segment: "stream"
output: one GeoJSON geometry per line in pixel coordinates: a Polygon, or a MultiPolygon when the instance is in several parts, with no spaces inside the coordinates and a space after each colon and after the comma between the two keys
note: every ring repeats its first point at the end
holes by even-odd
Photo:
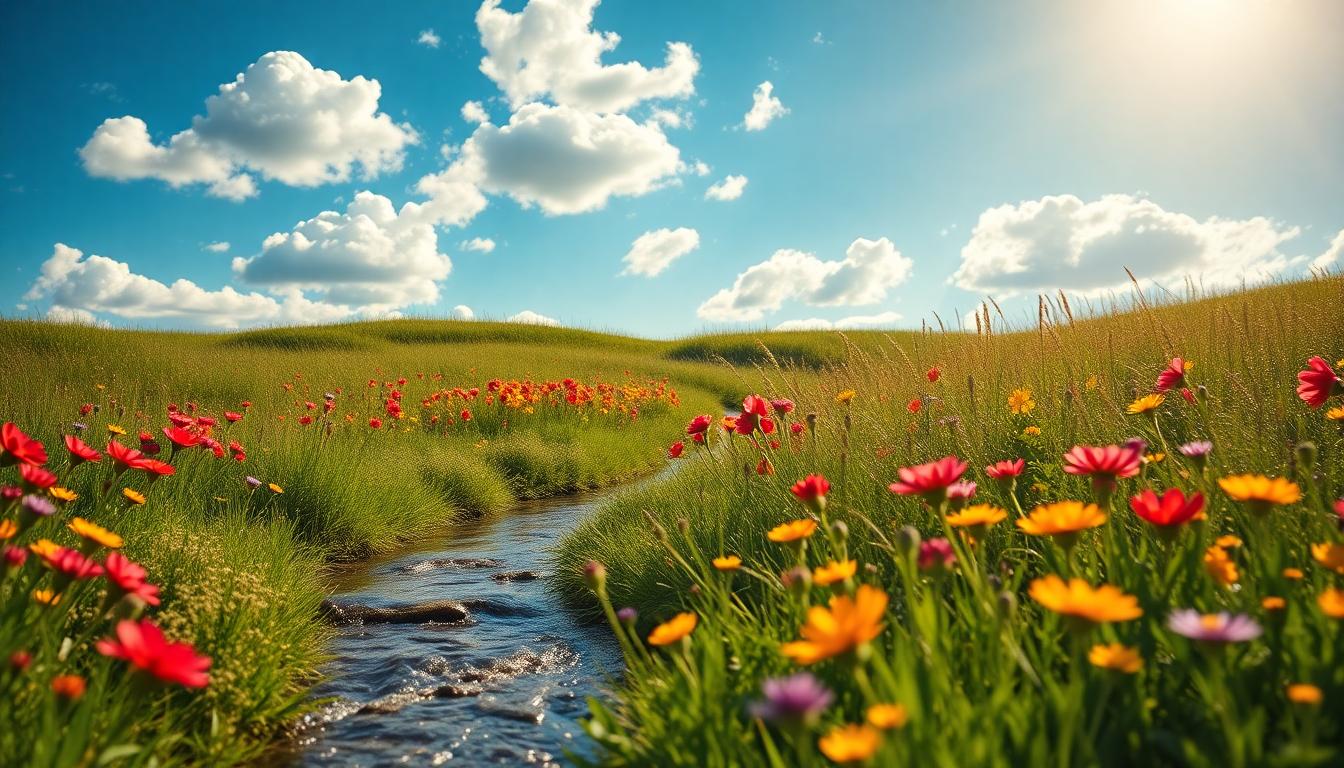
{"type": "Polygon", "coordinates": [[[334,701],[307,717],[299,737],[297,763],[310,766],[433,765],[556,765],[564,763],[564,750],[591,756],[590,745],[577,720],[587,714],[586,701],[622,670],[619,649],[606,626],[582,623],[559,605],[548,584],[549,549],[602,499],[599,493],[522,503],[505,514],[456,524],[448,535],[418,542],[413,550],[349,567],[335,577],[328,609],[338,632],[329,647],[333,657],[314,695],[334,701]]]}

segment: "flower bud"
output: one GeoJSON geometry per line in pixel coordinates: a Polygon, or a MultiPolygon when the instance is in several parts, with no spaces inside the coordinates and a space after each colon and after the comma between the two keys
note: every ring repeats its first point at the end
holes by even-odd
{"type": "Polygon", "coordinates": [[[638,620],[638,612],[635,608],[626,606],[620,609],[617,613],[617,619],[627,626],[632,625],[638,620]]]}
{"type": "Polygon", "coordinates": [[[1296,453],[1299,466],[1306,472],[1310,472],[1315,465],[1317,459],[1318,451],[1316,444],[1310,441],[1302,441],[1296,445],[1296,453]]]}
{"type": "Polygon", "coordinates": [[[847,524],[843,521],[836,521],[831,524],[831,531],[839,542],[843,542],[847,540],[849,532],[847,524]]]}
{"type": "Polygon", "coordinates": [[[996,602],[996,608],[999,615],[1002,619],[1009,620],[1014,616],[1017,606],[1017,598],[1012,592],[1004,591],[999,593],[996,602]]]}
{"type": "Polygon", "coordinates": [[[589,588],[595,592],[599,592],[605,588],[606,570],[603,564],[594,560],[590,560],[583,566],[583,574],[585,583],[589,588]]]}
{"type": "Polygon", "coordinates": [[[918,550],[921,542],[921,536],[918,530],[914,526],[906,525],[899,530],[896,537],[896,544],[898,551],[904,555],[907,555],[918,550]]]}
{"type": "Polygon", "coordinates": [[[812,574],[808,568],[801,566],[796,566],[782,573],[781,580],[784,586],[793,594],[799,596],[805,595],[811,587],[812,581],[812,574]]]}

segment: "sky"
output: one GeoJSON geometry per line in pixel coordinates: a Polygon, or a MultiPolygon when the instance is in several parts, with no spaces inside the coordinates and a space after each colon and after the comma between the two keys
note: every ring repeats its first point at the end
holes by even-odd
{"type": "Polygon", "coordinates": [[[4,4],[0,39],[0,315],[127,327],[219,330],[388,317],[452,317],[568,325],[661,338],[725,329],[916,327],[937,315],[953,327],[990,296],[1014,317],[1030,317],[1041,292],[1100,298],[1126,290],[1126,266],[1146,285],[1178,291],[1188,281],[1212,290],[1344,269],[1344,6],[1332,0],[1150,0],[1146,2],[873,2],[802,0],[652,3],[633,0],[440,0],[436,2],[305,2],[4,4]]]}

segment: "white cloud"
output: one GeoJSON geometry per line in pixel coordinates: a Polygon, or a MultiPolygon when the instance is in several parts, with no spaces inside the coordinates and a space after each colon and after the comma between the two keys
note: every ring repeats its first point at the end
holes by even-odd
{"type": "Polygon", "coordinates": [[[474,100],[469,100],[463,104],[461,111],[461,115],[465,121],[477,124],[488,123],[490,120],[489,116],[481,102],[474,100]]]}
{"type": "Polygon", "coordinates": [[[119,180],[158,178],[175,187],[198,183],[206,184],[210,195],[238,200],[257,194],[253,173],[296,187],[348,181],[356,165],[366,178],[401,169],[405,147],[418,141],[415,131],[378,111],[381,88],[378,81],[357,76],[347,81],[335,72],[315,68],[298,53],[280,51],[267,53],[206,100],[204,116],[195,116],[191,127],[172,136],[166,144],[154,144],[144,121],[132,115],[105,120],[79,152],[89,174],[119,180]]]}
{"type": "Polygon", "coordinates": [[[729,201],[738,199],[743,193],[748,181],[747,177],[742,175],[729,175],[719,182],[712,185],[706,190],[705,197],[707,199],[722,201],[729,201]]]}
{"type": "Polygon", "coordinates": [[[420,31],[417,41],[420,44],[430,48],[438,48],[442,41],[440,36],[431,28],[420,31]]]}
{"type": "Polygon", "coordinates": [[[451,312],[451,316],[456,319],[463,320],[471,320],[475,318],[475,313],[469,306],[463,305],[456,305],[451,312]]]}
{"type": "Polygon", "coordinates": [[[1329,269],[1344,256],[1344,229],[1341,229],[1335,236],[1326,250],[1319,256],[1311,262],[1310,268],[1318,270],[1329,269]]]}
{"type": "Polygon", "coordinates": [[[674,260],[697,248],[700,242],[699,233],[694,229],[682,227],[674,230],[665,228],[646,232],[637,238],[623,260],[626,265],[624,273],[653,277],[665,270],[674,260]]]}
{"type": "Polygon", "coordinates": [[[470,239],[462,241],[459,246],[460,250],[484,253],[489,253],[496,249],[496,244],[494,240],[490,238],[485,238],[475,237],[470,239]]]}
{"type": "Polygon", "coordinates": [[[1192,277],[1213,288],[1262,280],[1304,261],[1306,257],[1288,257],[1278,247],[1300,235],[1300,230],[1263,217],[1239,220],[1212,217],[1200,222],[1189,215],[1167,211],[1147,199],[1117,193],[1088,203],[1072,195],[1051,196],[983,211],[961,255],[961,265],[947,282],[970,291],[1006,294],[1061,289],[1085,293],[1098,293],[1128,285],[1126,266],[1142,281],[1192,277]]]}
{"type": "Polygon", "coordinates": [[[689,170],[696,175],[701,177],[709,175],[711,168],[707,163],[697,160],[690,166],[689,170]]]}
{"type": "Polygon", "coordinates": [[[812,39],[812,43],[819,45],[824,45],[829,43],[829,41],[825,39],[822,32],[818,31],[814,35],[812,39]]]}
{"type": "Polygon", "coordinates": [[[591,30],[593,13],[600,0],[532,0],[517,14],[500,8],[500,0],[484,0],[475,18],[486,53],[479,68],[505,92],[514,109],[548,94],[555,104],[592,112],[606,113],[623,111],[644,100],[656,98],[682,98],[692,94],[699,63],[690,45],[678,42],[668,43],[664,65],[650,69],[635,61],[604,65],[600,57],[616,48],[621,39],[617,33],[591,30]]]}
{"type": "Polygon", "coordinates": [[[351,314],[348,308],[307,300],[297,291],[289,292],[282,301],[257,293],[241,293],[228,286],[215,292],[204,289],[189,280],[179,279],[170,285],[132,272],[128,264],[97,255],[85,256],[82,251],[57,243],[51,256],[41,267],[41,274],[25,295],[26,300],[51,300],[49,316],[64,319],[90,320],[95,311],[129,319],[175,319],[193,325],[229,328],[266,323],[311,323],[338,320],[351,314]]]}
{"type": "Polygon", "coordinates": [[[365,191],[358,193],[343,214],[328,210],[296,225],[290,232],[272,234],[264,240],[261,254],[248,258],[234,258],[233,271],[242,281],[274,290],[300,290],[315,293],[328,303],[355,307],[358,314],[385,315],[412,304],[434,303],[439,297],[437,282],[444,280],[451,270],[451,259],[439,251],[434,222],[426,220],[419,205],[409,203],[397,212],[388,198],[365,191]]]}
{"type": "Polygon", "coordinates": [[[753,105],[744,117],[743,125],[747,131],[759,131],[764,129],[775,119],[789,113],[789,109],[783,105],[780,99],[772,95],[773,85],[770,81],[766,81],[757,86],[753,94],[753,105]]]}
{"type": "Polygon", "coordinates": [[[85,309],[56,306],[51,306],[47,312],[44,319],[54,323],[91,326],[105,328],[111,327],[109,323],[100,320],[91,312],[85,309]]]}
{"type": "Polygon", "coordinates": [[[557,320],[535,312],[531,310],[524,310],[507,318],[506,322],[548,326],[558,326],[561,324],[557,320]]]}
{"type": "Polygon", "coordinates": [[[222,253],[227,252],[230,248],[230,243],[226,241],[216,241],[208,244],[204,246],[204,250],[214,253],[222,253]]]}
{"type": "Polygon", "coordinates": [[[876,241],[860,238],[851,243],[843,260],[823,261],[812,254],[790,249],[777,250],[768,260],[752,266],[738,275],[732,286],[721,290],[704,302],[696,312],[700,318],[713,321],[754,321],[781,308],[786,301],[795,300],[813,306],[859,306],[875,304],[885,299],[889,290],[906,281],[912,272],[913,262],[901,254],[886,237],[876,241]]]}
{"type": "Polygon", "coordinates": [[[777,325],[773,330],[780,331],[823,330],[834,330],[888,327],[902,319],[902,315],[894,311],[888,311],[873,315],[862,315],[845,317],[838,320],[832,321],[820,318],[812,318],[786,321],[777,325]]]}

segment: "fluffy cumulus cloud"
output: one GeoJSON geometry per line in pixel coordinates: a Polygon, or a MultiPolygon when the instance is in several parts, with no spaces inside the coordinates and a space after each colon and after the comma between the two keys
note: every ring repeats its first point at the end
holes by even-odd
{"type": "Polygon", "coordinates": [[[429,48],[438,48],[442,41],[440,36],[431,28],[420,31],[417,41],[418,43],[429,48]]]}
{"type": "Polygon", "coordinates": [[[903,316],[893,310],[871,315],[860,315],[845,317],[834,321],[820,318],[812,318],[786,321],[779,324],[774,328],[778,331],[827,330],[836,330],[887,327],[894,326],[903,316]]]}
{"type": "Polygon", "coordinates": [[[216,241],[203,246],[205,250],[214,253],[226,253],[230,248],[230,243],[226,241],[216,241]]]}
{"type": "Polygon", "coordinates": [[[298,224],[288,232],[277,232],[266,238],[258,256],[233,259],[234,274],[243,282],[276,291],[305,291],[318,296],[327,303],[348,306],[365,315],[388,315],[409,305],[434,303],[439,297],[437,282],[446,279],[452,267],[450,257],[438,251],[438,240],[433,221],[427,220],[415,204],[408,204],[398,211],[388,198],[367,191],[358,193],[343,213],[328,210],[298,224]]]}
{"type": "Polygon", "coordinates": [[[507,318],[506,322],[535,325],[550,326],[559,326],[560,324],[557,320],[538,313],[531,310],[524,310],[507,318]]]}
{"type": "Polygon", "coordinates": [[[700,242],[699,233],[694,229],[682,227],[675,229],[664,228],[647,232],[637,238],[623,260],[626,265],[624,273],[653,277],[665,270],[673,261],[698,247],[700,242]]]}
{"type": "Polygon", "coordinates": [[[462,241],[459,246],[460,250],[483,253],[491,253],[496,248],[496,244],[494,240],[490,238],[475,237],[470,239],[462,241]]]}
{"type": "Polygon", "coordinates": [[[1143,282],[1191,277],[1210,287],[1229,286],[1266,279],[1305,261],[1305,257],[1286,255],[1280,247],[1300,234],[1300,230],[1263,217],[1240,220],[1212,217],[1201,221],[1186,214],[1168,211],[1148,199],[1118,193],[1089,202],[1072,195],[1051,196],[983,211],[961,255],[961,263],[948,282],[966,290],[1010,294],[1061,289],[1087,294],[1104,292],[1127,285],[1126,266],[1143,282]]]}
{"type": "Polygon", "coordinates": [[[649,68],[637,62],[603,64],[601,56],[614,50],[621,40],[617,33],[592,30],[591,25],[598,0],[532,0],[516,14],[502,8],[500,0],[485,0],[475,17],[486,53],[479,68],[502,89],[514,108],[548,95],[554,103],[585,111],[604,113],[624,111],[644,100],[659,98],[681,98],[691,95],[699,63],[690,45],[678,42],[667,43],[664,66],[649,68]]]}
{"type": "Polygon", "coordinates": [[[490,121],[489,115],[480,101],[470,100],[463,104],[461,108],[461,115],[465,121],[476,124],[486,123],[490,121]]]}
{"type": "Polygon", "coordinates": [[[700,318],[712,321],[754,321],[780,309],[786,301],[798,301],[811,306],[866,306],[885,300],[889,291],[907,280],[912,272],[913,262],[899,252],[888,238],[873,240],[858,237],[848,248],[844,259],[826,261],[808,253],[790,249],[779,249],[767,260],[754,265],[738,275],[731,287],[718,291],[696,310],[700,318]]]}
{"type": "Polygon", "coordinates": [[[741,175],[729,175],[719,182],[712,185],[706,190],[705,198],[710,200],[725,201],[735,200],[741,197],[748,182],[748,177],[741,175]]]}
{"type": "Polygon", "coordinates": [[[104,313],[131,320],[166,319],[180,321],[187,325],[226,328],[272,323],[310,323],[331,321],[347,316],[349,309],[310,301],[296,291],[284,294],[282,300],[255,292],[241,293],[228,286],[212,292],[188,280],[179,279],[169,284],[132,272],[128,264],[98,255],[85,255],[82,251],[57,243],[51,257],[41,265],[40,275],[25,295],[27,301],[47,300],[52,302],[47,316],[63,321],[95,322],[95,313],[104,313]]]}
{"type": "Polygon", "coordinates": [[[743,126],[748,131],[757,131],[764,130],[772,121],[789,113],[789,109],[783,105],[780,99],[773,95],[773,84],[768,80],[758,85],[753,94],[753,102],[751,107],[744,117],[743,126]]]}
{"type": "Polygon", "coordinates": [[[172,136],[166,143],[154,144],[145,121],[131,115],[106,120],[79,151],[85,167],[91,175],[122,180],[157,178],[175,187],[204,183],[211,195],[240,200],[257,194],[254,174],[297,187],[347,181],[357,165],[365,178],[401,168],[405,147],[418,141],[415,131],[377,110],[381,91],[378,81],[358,76],[345,80],[336,72],[315,68],[300,54],[280,50],[266,54],[205,101],[205,114],[194,117],[191,127],[172,136]]]}
{"type": "Polygon", "coordinates": [[[1311,268],[1317,270],[1336,270],[1335,265],[1341,262],[1344,257],[1344,229],[1342,229],[1334,237],[1325,251],[1311,262],[1311,268]]]}
{"type": "Polygon", "coordinates": [[[456,305],[452,310],[451,315],[453,318],[461,320],[471,320],[475,318],[475,314],[471,307],[464,305],[456,305]]]}

